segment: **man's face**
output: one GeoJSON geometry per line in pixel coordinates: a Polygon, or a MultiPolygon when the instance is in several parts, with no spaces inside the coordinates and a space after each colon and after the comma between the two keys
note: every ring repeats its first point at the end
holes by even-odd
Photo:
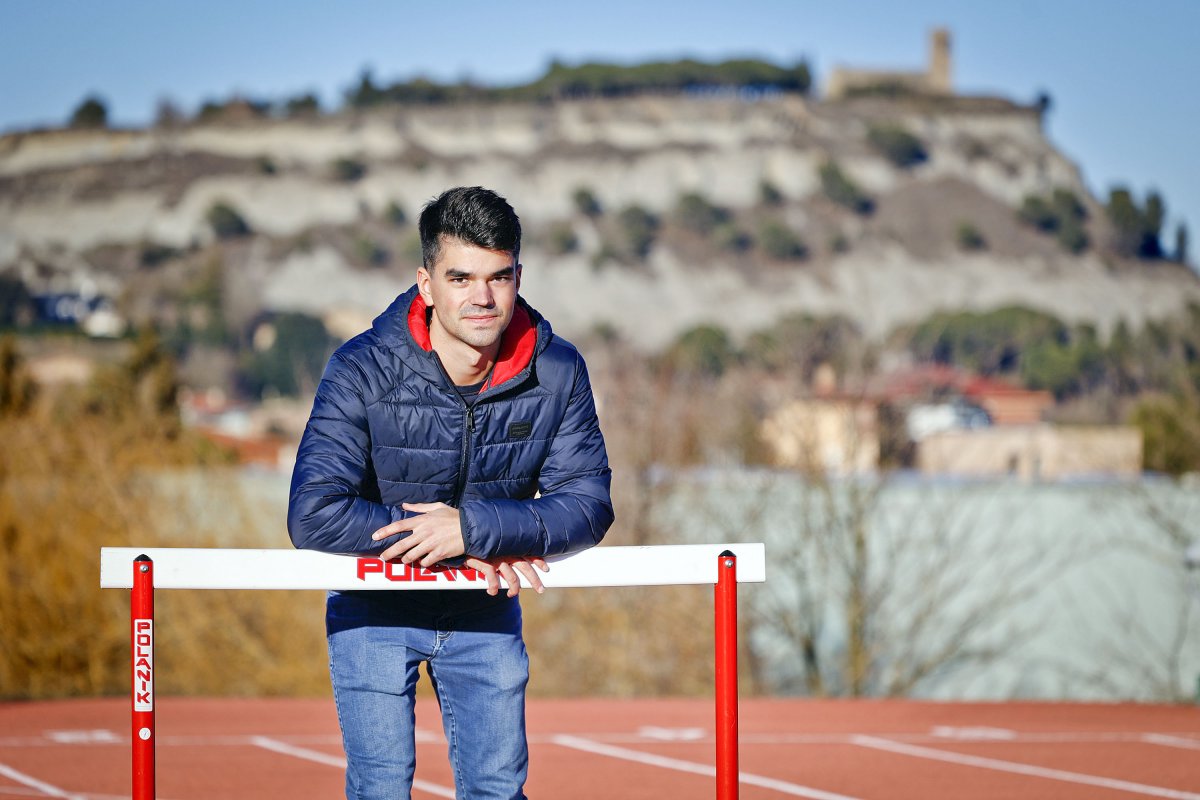
{"type": "Polygon", "coordinates": [[[456,340],[481,351],[497,346],[513,315],[519,290],[521,269],[512,253],[484,249],[455,238],[443,237],[440,257],[430,272],[423,267],[418,270],[418,287],[426,303],[433,308],[431,335],[436,347],[438,341],[456,340]]]}

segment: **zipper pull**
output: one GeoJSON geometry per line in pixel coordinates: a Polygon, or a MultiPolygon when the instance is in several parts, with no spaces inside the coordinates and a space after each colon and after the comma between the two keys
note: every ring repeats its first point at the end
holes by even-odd
{"type": "Polygon", "coordinates": [[[474,405],[467,406],[467,419],[468,431],[473,434],[475,431],[475,422],[474,405]]]}

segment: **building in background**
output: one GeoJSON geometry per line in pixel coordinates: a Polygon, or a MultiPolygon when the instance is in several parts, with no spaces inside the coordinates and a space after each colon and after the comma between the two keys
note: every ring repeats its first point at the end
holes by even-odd
{"type": "Polygon", "coordinates": [[[1141,430],[1130,426],[1068,426],[1044,423],[1029,425],[995,425],[984,428],[939,431],[921,440],[916,447],[917,467],[922,474],[974,478],[989,478],[1008,476],[1024,481],[1047,481],[1099,477],[1135,478],[1141,473],[1143,442],[1141,430]]]}
{"type": "Polygon", "coordinates": [[[837,67],[832,71],[825,87],[826,98],[837,99],[856,94],[885,94],[892,95],[902,93],[948,95],[953,94],[952,81],[951,34],[946,28],[937,28],[930,32],[929,62],[925,71],[868,70],[837,67]]]}

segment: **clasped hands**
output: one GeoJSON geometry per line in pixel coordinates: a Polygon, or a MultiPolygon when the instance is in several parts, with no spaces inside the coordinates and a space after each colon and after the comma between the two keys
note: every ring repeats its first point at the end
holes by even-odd
{"type": "MultiPolygon", "coordinates": [[[[406,532],[410,534],[389,546],[379,557],[386,561],[397,559],[404,563],[417,563],[423,567],[431,567],[446,559],[462,556],[465,552],[459,509],[440,503],[403,503],[401,508],[415,515],[392,523],[377,530],[371,536],[375,542],[406,532]]],[[[520,590],[519,576],[524,576],[535,591],[542,594],[544,586],[537,571],[548,572],[549,567],[543,558],[499,557],[487,560],[468,556],[463,565],[475,569],[485,577],[488,594],[497,595],[500,589],[499,578],[503,578],[508,587],[507,593],[510,598],[516,596],[520,590]]]]}

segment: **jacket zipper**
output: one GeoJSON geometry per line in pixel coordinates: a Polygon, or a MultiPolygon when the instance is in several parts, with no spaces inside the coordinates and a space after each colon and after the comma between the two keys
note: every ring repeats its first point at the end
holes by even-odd
{"type": "Polygon", "coordinates": [[[474,405],[467,402],[460,397],[465,407],[464,422],[464,434],[462,442],[459,473],[451,506],[455,508],[459,507],[464,493],[468,477],[470,451],[475,427],[474,405]]]}
{"type": "Polygon", "coordinates": [[[434,352],[433,357],[446,382],[451,394],[461,403],[464,409],[464,431],[460,451],[460,465],[457,479],[452,499],[449,505],[455,508],[459,507],[467,484],[471,446],[475,429],[475,409],[473,403],[468,403],[457,391],[438,355],[434,352]]]}

